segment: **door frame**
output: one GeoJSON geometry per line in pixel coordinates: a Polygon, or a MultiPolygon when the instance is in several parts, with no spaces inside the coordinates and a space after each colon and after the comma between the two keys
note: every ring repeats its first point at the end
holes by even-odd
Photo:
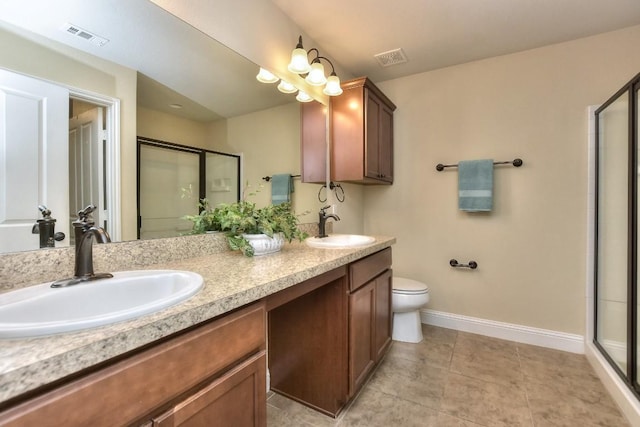
{"type": "Polygon", "coordinates": [[[638,166],[638,98],[637,94],[640,90],[640,73],[611,96],[608,100],[593,111],[594,146],[593,151],[594,162],[593,170],[593,253],[592,290],[593,294],[591,326],[589,337],[594,345],[612,369],[626,385],[638,401],[640,399],[640,387],[638,371],[638,344],[640,340],[638,333],[638,291],[637,287],[638,279],[638,186],[637,182],[638,166]],[[626,355],[626,370],[621,369],[599,340],[598,331],[599,308],[598,303],[598,277],[599,213],[598,209],[599,197],[600,125],[599,121],[600,113],[626,93],[628,96],[627,147],[628,153],[627,206],[627,264],[626,279],[627,301],[626,324],[627,328],[626,355]]]}
{"type": "Polygon", "coordinates": [[[121,235],[122,226],[121,217],[121,198],[120,127],[120,100],[112,97],[73,87],[66,86],[69,91],[69,95],[70,99],[74,99],[94,104],[105,108],[105,149],[104,154],[105,164],[104,175],[100,180],[104,180],[106,205],[107,209],[106,219],[108,226],[110,236],[112,241],[121,241],[121,235]]]}

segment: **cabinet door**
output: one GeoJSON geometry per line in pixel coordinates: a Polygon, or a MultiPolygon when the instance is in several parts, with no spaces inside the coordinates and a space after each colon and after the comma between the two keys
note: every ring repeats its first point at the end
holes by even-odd
{"type": "Polygon", "coordinates": [[[266,426],[266,351],[262,351],[222,376],[154,420],[152,426],[157,427],[206,427],[225,426],[249,427],[266,426]]]}
{"type": "Polygon", "coordinates": [[[366,123],[365,146],[365,175],[370,178],[379,179],[382,175],[379,152],[380,140],[380,128],[379,123],[382,107],[382,103],[380,99],[368,91],[365,92],[368,93],[366,101],[366,112],[365,119],[366,123]]]}
{"type": "Polygon", "coordinates": [[[382,358],[391,342],[392,324],[391,299],[392,291],[392,271],[388,270],[375,279],[375,344],[374,348],[376,357],[375,358],[376,363],[382,358]]]}
{"type": "Polygon", "coordinates": [[[327,127],[327,107],[316,101],[306,103],[301,103],[301,168],[302,182],[309,183],[326,183],[327,141],[326,129],[327,127]]]}
{"type": "Polygon", "coordinates": [[[374,366],[376,354],[374,347],[374,341],[375,285],[375,281],[371,281],[350,295],[349,338],[350,342],[349,367],[349,388],[350,396],[353,396],[362,385],[368,374],[374,366]]]}
{"type": "Polygon", "coordinates": [[[370,91],[367,91],[366,110],[366,130],[365,143],[366,177],[387,182],[393,182],[393,110],[386,106],[380,98],[370,91]]]}
{"type": "Polygon", "coordinates": [[[387,182],[393,182],[393,162],[393,110],[382,103],[379,118],[379,128],[378,151],[379,158],[378,162],[380,175],[380,179],[387,182]]]}

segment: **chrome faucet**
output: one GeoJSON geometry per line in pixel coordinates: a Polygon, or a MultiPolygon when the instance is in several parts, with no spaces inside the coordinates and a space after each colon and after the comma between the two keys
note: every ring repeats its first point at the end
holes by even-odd
{"type": "Polygon", "coordinates": [[[91,214],[97,207],[93,205],[89,205],[85,209],[78,212],[78,219],[72,223],[74,228],[75,246],[75,272],[72,278],[65,279],[54,282],[50,287],[65,287],[83,282],[114,277],[109,273],[103,273],[95,274],[93,270],[92,250],[93,238],[99,243],[107,243],[111,241],[107,232],[102,227],[96,227],[91,214]]]}
{"type": "Polygon", "coordinates": [[[335,214],[327,214],[326,211],[330,206],[326,206],[321,208],[319,214],[319,225],[318,223],[319,235],[316,237],[321,238],[328,237],[325,230],[326,222],[329,218],[333,218],[335,221],[339,221],[341,219],[335,214]]]}

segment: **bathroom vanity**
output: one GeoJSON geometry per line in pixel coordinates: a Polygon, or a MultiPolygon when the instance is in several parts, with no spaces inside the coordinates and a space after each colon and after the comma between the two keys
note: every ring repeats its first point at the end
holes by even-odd
{"type": "Polygon", "coordinates": [[[227,252],[152,265],[147,267],[190,270],[201,274],[206,281],[203,290],[190,300],[157,313],[126,322],[80,332],[25,340],[4,340],[0,349],[0,357],[4,364],[0,369],[0,426],[49,425],[82,426],[119,425],[171,426],[196,424],[205,419],[208,425],[266,426],[266,367],[270,366],[273,389],[330,415],[335,415],[352,397],[389,345],[391,326],[391,238],[377,237],[375,243],[361,248],[332,250],[314,249],[298,243],[285,246],[282,253],[248,259],[236,253],[227,252]]]}
{"type": "Polygon", "coordinates": [[[314,408],[331,416],[336,416],[351,398],[357,393],[369,374],[381,359],[391,342],[391,249],[387,248],[366,257],[308,280],[297,286],[289,288],[267,297],[268,322],[269,362],[272,389],[277,392],[314,408]]]}

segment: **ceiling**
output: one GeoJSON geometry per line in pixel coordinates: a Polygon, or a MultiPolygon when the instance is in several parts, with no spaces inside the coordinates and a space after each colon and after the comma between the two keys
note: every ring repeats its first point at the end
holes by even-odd
{"type": "Polygon", "coordinates": [[[323,0],[318,8],[317,2],[294,0],[271,0],[318,44],[326,55],[356,76],[367,76],[377,82],[472,61],[521,51],[584,37],[640,24],[640,0],[361,0],[323,0]],[[402,47],[408,62],[383,68],[377,62],[373,55],[402,47]]]}

